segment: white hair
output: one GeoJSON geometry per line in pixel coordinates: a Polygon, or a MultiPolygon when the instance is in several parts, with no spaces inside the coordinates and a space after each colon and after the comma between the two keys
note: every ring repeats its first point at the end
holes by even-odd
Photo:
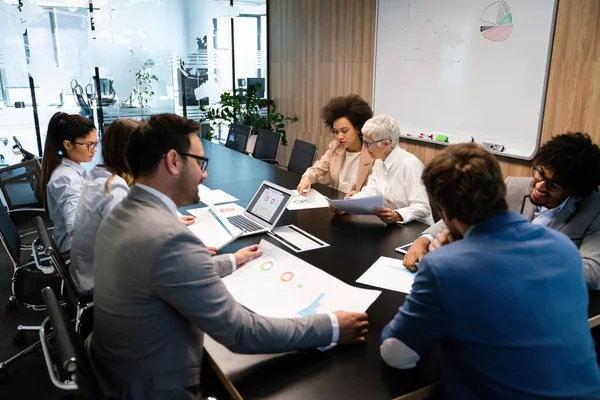
{"type": "Polygon", "coordinates": [[[372,141],[375,141],[385,139],[390,140],[393,146],[398,145],[400,133],[400,129],[397,121],[392,117],[385,115],[377,115],[366,121],[361,130],[362,133],[369,135],[372,141]]]}

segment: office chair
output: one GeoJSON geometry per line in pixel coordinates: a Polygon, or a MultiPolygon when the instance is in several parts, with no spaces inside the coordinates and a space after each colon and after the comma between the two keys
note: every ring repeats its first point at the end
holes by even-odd
{"type": "Polygon", "coordinates": [[[0,189],[10,213],[18,211],[30,211],[45,212],[41,200],[41,181],[40,177],[41,173],[41,165],[39,160],[35,155],[33,159],[25,160],[20,163],[0,169],[0,189]]]}
{"type": "Polygon", "coordinates": [[[43,322],[39,330],[39,334],[45,361],[51,381],[59,389],[72,392],[90,394],[96,399],[109,399],[108,393],[97,379],[84,346],[83,339],[77,335],[57,300],[55,293],[51,288],[44,288],[41,293],[49,315],[43,322]],[[51,336],[55,338],[54,346],[49,345],[51,336]],[[59,361],[54,363],[53,358],[59,361]]]}
{"type": "Polygon", "coordinates": [[[38,216],[34,219],[39,239],[39,244],[43,253],[49,258],[52,265],[62,280],[64,289],[63,294],[67,303],[76,310],[75,323],[75,330],[79,332],[82,318],[82,314],[85,310],[93,305],[93,293],[82,293],[75,284],[72,278],[65,260],[58,250],[56,245],[53,240],[49,235],[42,218],[38,216]]]}
{"type": "Polygon", "coordinates": [[[319,147],[315,144],[296,139],[291,153],[287,168],[288,171],[301,175],[305,172],[307,168],[311,167],[313,163],[319,147]]]}
{"type": "Polygon", "coordinates": [[[241,152],[245,152],[251,128],[247,126],[236,124],[231,124],[229,127],[229,131],[227,139],[225,146],[231,149],[241,152]]]}
{"type": "MultiPolygon", "coordinates": [[[[49,260],[39,256],[37,252],[37,239],[29,246],[22,244],[22,239],[36,233],[35,231],[25,233],[20,235],[17,230],[4,207],[0,205],[0,239],[14,267],[12,282],[12,294],[6,306],[7,310],[14,310],[17,306],[17,302],[24,306],[27,310],[38,311],[46,310],[40,293],[42,288],[50,286],[59,292],[61,286],[61,280],[55,273],[54,268],[50,265],[49,260]],[[33,261],[28,260],[33,256],[33,261]]],[[[23,358],[40,347],[39,341],[6,360],[0,363],[0,380],[6,378],[7,366],[23,358]]],[[[30,326],[18,325],[14,342],[21,343],[25,341],[25,332],[30,331],[38,331],[40,326],[30,326]]]]}
{"type": "Polygon", "coordinates": [[[263,129],[259,129],[257,132],[257,136],[254,149],[252,156],[257,159],[273,164],[278,164],[276,158],[280,140],[280,134],[278,133],[263,129]]]}

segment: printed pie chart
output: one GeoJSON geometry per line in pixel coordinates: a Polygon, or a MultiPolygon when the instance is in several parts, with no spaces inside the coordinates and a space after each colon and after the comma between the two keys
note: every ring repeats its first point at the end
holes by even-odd
{"type": "Polygon", "coordinates": [[[480,31],[485,38],[491,41],[497,42],[501,42],[508,39],[513,29],[513,22],[512,13],[507,2],[502,0],[493,3],[488,6],[483,13],[481,18],[482,24],[480,27],[480,31]]]}

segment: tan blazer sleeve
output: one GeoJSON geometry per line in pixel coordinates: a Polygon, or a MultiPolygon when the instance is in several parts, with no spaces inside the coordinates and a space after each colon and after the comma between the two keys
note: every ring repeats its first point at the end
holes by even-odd
{"type": "Polygon", "coordinates": [[[329,144],[328,150],[326,152],[313,166],[307,169],[303,176],[307,176],[312,184],[316,183],[327,184],[331,183],[330,169],[330,165],[331,159],[334,153],[336,141],[332,140],[329,144]]]}

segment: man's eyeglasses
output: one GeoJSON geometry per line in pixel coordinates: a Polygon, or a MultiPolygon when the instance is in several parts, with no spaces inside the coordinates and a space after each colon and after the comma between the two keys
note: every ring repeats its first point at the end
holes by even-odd
{"type": "Polygon", "coordinates": [[[552,192],[557,192],[563,190],[563,186],[559,184],[552,180],[546,178],[543,172],[543,171],[536,167],[533,167],[532,171],[532,175],[535,181],[538,182],[545,181],[547,189],[552,192]]]}
{"type": "MultiPolygon", "coordinates": [[[[198,163],[199,164],[202,171],[206,171],[207,166],[209,161],[209,159],[205,157],[177,151],[177,153],[181,156],[187,156],[195,159],[198,163]]],[[[163,158],[166,157],[167,153],[163,153],[161,157],[163,158]]]]}
{"type": "Polygon", "coordinates": [[[91,152],[95,149],[96,149],[99,144],[99,142],[86,143],[82,143],[76,142],[74,144],[80,145],[86,147],[87,151],[91,152]]]}
{"type": "Polygon", "coordinates": [[[364,145],[367,149],[371,146],[377,143],[379,143],[384,141],[387,139],[382,139],[371,142],[367,141],[363,139],[363,143],[364,145]]]}

